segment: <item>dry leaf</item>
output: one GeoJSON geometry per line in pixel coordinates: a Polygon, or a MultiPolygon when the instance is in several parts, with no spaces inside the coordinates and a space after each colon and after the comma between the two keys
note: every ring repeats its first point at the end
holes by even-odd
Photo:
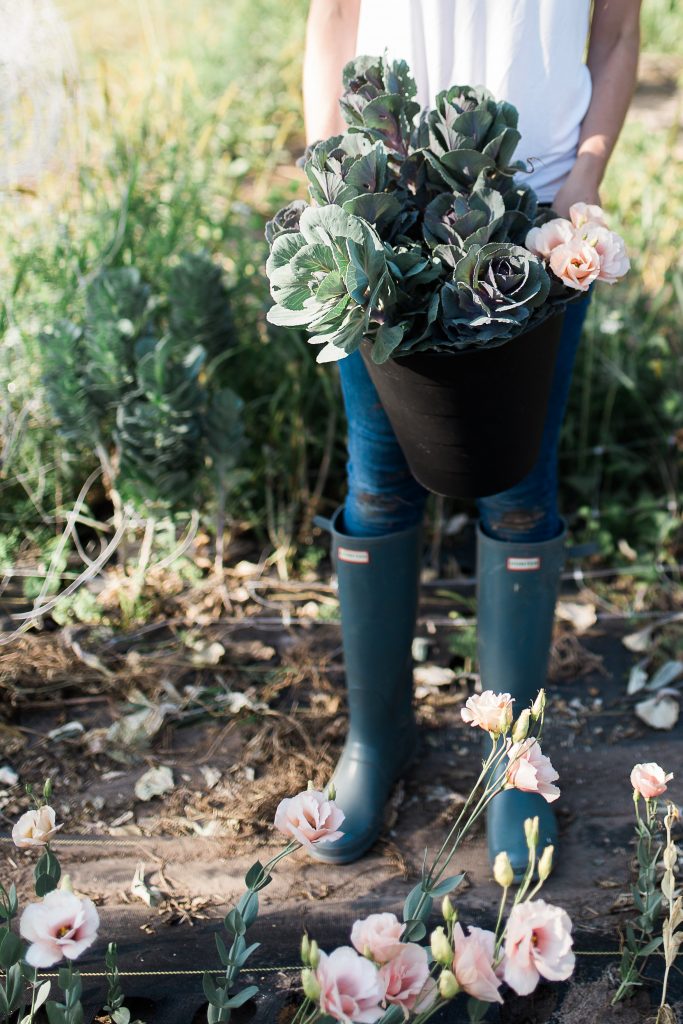
{"type": "Polygon", "coordinates": [[[622,642],[627,649],[635,653],[645,653],[649,648],[652,634],[655,626],[648,626],[638,631],[627,635],[622,638],[622,642]]]}
{"type": "Polygon", "coordinates": [[[420,665],[415,668],[414,675],[414,680],[417,685],[441,687],[449,685],[456,681],[457,677],[455,672],[449,668],[433,665],[420,665]]]}
{"type": "Polygon", "coordinates": [[[218,783],[221,779],[222,775],[220,771],[213,767],[205,765],[200,765],[200,771],[204,779],[207,789],[212,790],[218,783]]]}
{"type": "Polygon", "coordinates": [[[654,631],[672,622],[683,621],[683,612],[676,612],[676,613],[664,615],[661,618],[640,630],[622,638],[622,642],[627,648],[635,653],[643,653],[648,650],[654,631]]]}
{"type": "Polygon", "coordinates": [[[679,705],[677,700],[670,696],[661,694],[640,702],[635,707],[636,716],[652,728],[660,730],[669,730],[673,728],[679,719],[679,705]]]}
{"type": "Polygon", "coordinates": [[[589,603],[583,603],[563,601],[559,601],[556,610],[557,617],[561,620],[570,622],[577,632],[581,634],[585,632],[597,622],[597,616],[595,606],[589,603]]]}
{"type": "Polygon", "coordinates": [[[643,666],[643,661],[633,666],[630,672],[627,688],[627,694],[632,695],[644,689],[648,680],[648,675],[643,666]]]}
{"type": "Polygon", "coordinates": [[[77,721],[71,721],[50,731],[47,735],[49,740],[56,741],[61,741],[67,739],[74,739],[80,736],[85,732],[85,728],[81,722],[77,721]]]}
{"type": "Polygon", "coordinates": [[[18,781],[18,775],[14,769],[9,766],[3,766],[0,770],[0,785],[11,787],[15,785],[18,781]]]}
{"type": "Polygon", "coordinates": [[[150,769],[141,776],[135,784],[134,790],[136,798],[142,801],[148,801],[157,796],[160,796],[174,789],[175,785],[172,772],[170,768],[166,766],[159,767],[150,769]]]}
{"type": "Polygon", "coordinates": [[[131,886],[131,893],[151,907],[157,906],[162,901],[162,895],[160,890],[156,887],[148,885],[145,880],[144,871],[144,863],[139,863],[136,868],[131,886]]]}

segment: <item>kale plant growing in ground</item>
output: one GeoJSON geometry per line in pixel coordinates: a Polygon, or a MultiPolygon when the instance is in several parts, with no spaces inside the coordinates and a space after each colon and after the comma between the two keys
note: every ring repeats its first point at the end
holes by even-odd
{"type": "Polygon", "coordinates": [[[134,266],[102,270],[86,286],[84,321],[60,320],[40,335],[44,388],[59,431],[77,452],[96,452],[116,506],[127,503],[149,515],[194,507],[199,481],[208,474],[223,497],[230,484],[243,447],[242,400],[227,384],[226,358],[236,338],[227,294],[220,269],[205,255],[185,254],[169,273],[167,295],[154,294],[134,266]]]}

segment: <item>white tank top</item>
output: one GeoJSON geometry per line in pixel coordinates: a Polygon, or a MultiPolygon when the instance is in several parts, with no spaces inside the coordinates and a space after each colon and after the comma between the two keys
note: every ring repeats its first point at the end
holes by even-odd
{"type": "Polygon", "coordinates": [[[513,159],[533,160],[534,172],[519,176],[536,190],[541,201],[551,202],[574,162],[580,127],[591,97],[591,77],[584,60],[589,25],[591,0],[362,0],[355,54],[381,55],[386,49],[390,58],[407,60],[418,85],[418,100],[422,106],[432,105],[436,93],[453,85],[484,85],[497,99],[509,101],[519,109],[519,129],[523,137],[513,159]]]}

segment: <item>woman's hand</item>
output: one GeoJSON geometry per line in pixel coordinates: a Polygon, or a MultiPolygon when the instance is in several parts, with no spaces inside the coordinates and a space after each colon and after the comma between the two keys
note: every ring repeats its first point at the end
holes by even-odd
{"type": "Polygon", "coordinates": [[[569,220],[569,209],[575,202],[583,202],[590,204],[601,205],[600,197],[594,174],[590,173],[591,169],[584,164],[579,157],[572,170],[553,200],[552,206],[559,216],[569,220]]]}

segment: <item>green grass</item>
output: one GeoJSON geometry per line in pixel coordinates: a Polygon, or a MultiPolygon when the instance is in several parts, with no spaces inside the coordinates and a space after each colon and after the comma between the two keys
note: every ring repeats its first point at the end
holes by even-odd
{"type": "MultiPolygon", "coordinates": [[[[0,468],[0,532],[15,539],[3,556],[28,537],[55,530],[54,515],[71,504],[88,470],[59,440],[42,399],[37,335],[45,324],[81,313],[83,283],[101,267],[135,264],[150,282],[160,282],[181,251],[202,248],[216,254],[231,287],[241,341],[231,361],[233,386],[245,400],[249,438],[244,479],[232,500],[231,512],[287,557],[293,537],[306,540],[321,491],[333,502],[344,490],[343,424],[336,375],[329,367],[317,367],[302,335],[266,329],[267,290],[263,225],[271,212],[303,189],[301,172],[292,166],[302,147],[300,72],[307,3],[239,0],[119,0],[107,5],[65,0],[62,5],[78,47],[81,78],[78,113],[71,126],[72,162],[43,177],[32,192],[15,193],[0,224],[0,418],[13,425],[0,468]]],[[[580,535],[597,535],[605,552],[614,555],[622,537],[642,554],[671,550],[680,512],[679,450],[669,442],[683,422],[683,358],[679,332],[683,287],[676,265],[683,208],[683,189],[676,168],[673,131],[633,122],[624,131],[603,189],[604,201],[630,249],[634,270],[626,282],[598,291],[579,358],[563,442],[562,500],[580,535]]],[[[683,13],[673,0],[645,0],[643,39],[647,50],[671,51],[683,31],[683,13]]]]}

